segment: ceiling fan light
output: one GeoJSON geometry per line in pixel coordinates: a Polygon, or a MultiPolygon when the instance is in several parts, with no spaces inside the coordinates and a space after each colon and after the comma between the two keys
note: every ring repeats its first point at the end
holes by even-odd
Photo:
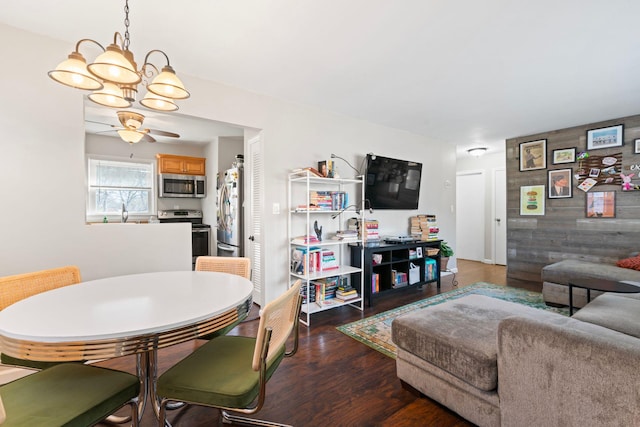
{"type": "Polygon", "coordinates": [[[124,129],[120,129],[116,131],[122,139],[126,142],[131,143],[129,144],[137,143],[143,138],[144,134],[135,130],[124,129]]]}
{"type": "Polygon", "coordinates": [[[65,61],[61,62],[55,69],[48,72],[49,77],[59,83],[75,88],[86,90],[95,90],[102,89],[103,85],[101,81],[88,72],[86,62],[83,56],[78,52],[72,52],[65,61]]]}
{"type": "Polygon", "coordinates": [[[173,99],[187,99],[191,94],[185,89],[184,85],[176,75],[175,72],[171,66],[167,65],[162,70],[147,87],[148,90],[153,93],[160,96],[173,99]]]}
{"type": "Polygon", "coordinates": [[[178,106],[171,99],[157,95],[151,92],[147,92],[146,96],[139,102],[144,106],[150,109],[167,112],[170,111],[174,111],[178,110],[178,106]]]}
{"type": "Polygon", "coordinates": [[[114,83],[105,82],[104,87],[100,90],[92,93],[88,97],[91,101],[104,106],[116,108],[126,108],[131,106],[131,102],[127,101],[123,96],[122,90],[114,83]]]}
{"type": "Polygon", "coordinates": [[[136,84],[141,82],[141,77],[136,71],[132,64],[124,55],[122,50],[115,44],[111,44],[106,48],[105,52],[98,56],[95,61],[87,66],[90,73],[104,80],[120,84],[136,84]]]}

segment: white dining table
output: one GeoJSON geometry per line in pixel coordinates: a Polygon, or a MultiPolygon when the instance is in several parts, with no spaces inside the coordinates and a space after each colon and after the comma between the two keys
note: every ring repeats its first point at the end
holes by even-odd
{"type": "Polygon", "coordinates": [[[251,281],[237,275],[213,272],[172,271],[136,274],[92,280],[38,294],[20,301],[0,311],[0,351],[14,357],[42,361],[82,361],[110,358],[136,354],[138,375],[141,381],[139,416],[143,414],[148,395],[157,414],[157,399],[155,393],[155,382],[157,378],[157,350],[209,334],[244,319],[251,308],[253,287],[251,281]]]}

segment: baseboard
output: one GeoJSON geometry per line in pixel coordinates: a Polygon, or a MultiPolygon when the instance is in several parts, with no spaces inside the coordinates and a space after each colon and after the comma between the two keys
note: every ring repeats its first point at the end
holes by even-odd
{"type": "Polygon", "coordinates": [[[494,260],[488,259],[484,259],[482,262],[482,263],[487,264],[493,265],[495,264],[494,260]]]}

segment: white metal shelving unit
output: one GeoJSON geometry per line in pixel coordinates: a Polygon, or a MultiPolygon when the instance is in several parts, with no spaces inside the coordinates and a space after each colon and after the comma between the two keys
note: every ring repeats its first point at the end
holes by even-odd
{"type": "MultiPolygon", "coordinates": [[[[333,240],[336,231],[347,229],[347,218],[355,217],[364,222],[364,192],[362,176],[350,179],[318,177],[306,170],[289,173],[288,186],[288,236],[290,283],[298,279],[302,279],[302,287],[307,299],[303,304],[301,312],[301,322],[310,327],[311,314],[347,305],[364,311],[364,293],[362,268],[350,266],[349,243],[361,243],[360,236],[355,240],[333,240]],[[292,252],[296,247],[305,249],[308,254],[310,248],[330,248],[339,262],[339,268],[302,274],[292,271],[293,265],[292,252]],[[352,287],[357,290],[359,298],[348,302],[338,302],[334,300],[324,301],[322,305],[312,302],[309,297],[315,290],[314,281],[336,276],[341,277],[347,276],[352,287]],[[347,207],[339,210],[311,209],[311,191],[342,191],[348,195],[347,207]],[[299,236],[315,235],[313,225],[315,221],[321,222],[323,240],[317,243],[305,244],[294,243],[293,239],[299,236]]],[[[310,271],[308,256],[303,271],[310,271]]]]}

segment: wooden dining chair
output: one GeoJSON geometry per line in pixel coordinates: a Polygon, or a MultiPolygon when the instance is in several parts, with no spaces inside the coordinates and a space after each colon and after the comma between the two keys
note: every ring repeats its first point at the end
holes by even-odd
{"type": "MultiPolygon", "coordinates": [[[[0,310],[4,309],[10,305],[21,300],[46,291],[62,287],[80,283],[81,279],[80,271],[77,266],[66,266],[62,267],[20,274],[10,276],[0,277],[0,310]]],[[[5,354],[0,354],[0,364],[5,365],[30,368],[35,369],[43,369],[58,364],[55,362],[42,362],[25,360],[9,356],[5,354]]]]}
{"type": "Polygon", "coordinates": [[[124,372],[88,365],[70,363],[57,365],[9,383],[0,386],[0,424],[4,427],[49,427],[53,426],[84,427],[96,424],[126,405],[130,406],[132,427],[138,426],[138,407],[140,384],[138,377],[124,372]]]}
{"type": "Polygon", "coordinates": [[[224,422],[270,426],[283,426],[279,424],[231,414],[227,411],[238,412],[244,414],[254,414],[263,407],[266,395],[266,383],[270,379],[285,356],[289,357],[296,353],[298,346],[298,329],[301,301],[300,290],[301,282],[299,279],[289,290],[263,308],[256,338],[239,336],[222,336],[208,342],[172,367],[159,377],[157,384],[157,394],[160,400],[159,426],[165,426],[166,408],[168,401],[178,401],[220,409],[224,422]],[[293,344],[290,351],[286,351],[286,343],[293,332],[293,344]]]}
{"type": "MultiPolygon", "coordinates": [[[[195,271],[202,271],[221,272],[233,274],[243,277],[249,280],[251,279],[251,260],[247,257],[233,257],[211,256],[200,256],[196,258],[195,271]]],[[[225,335],[239,324],[242,319],[237,319],[239,320],[217,331],[200,338],[208,340],[225,335]]]]}
{"type": "Polygon", "coordinates": [[[246,257],[232,257],[210,256],[201,256],[196,259],[195,271],[209,271],[222,272],[234,274],[241,276],[249,280],[251,279],[251,269],[250,258],[246,257]]]}

